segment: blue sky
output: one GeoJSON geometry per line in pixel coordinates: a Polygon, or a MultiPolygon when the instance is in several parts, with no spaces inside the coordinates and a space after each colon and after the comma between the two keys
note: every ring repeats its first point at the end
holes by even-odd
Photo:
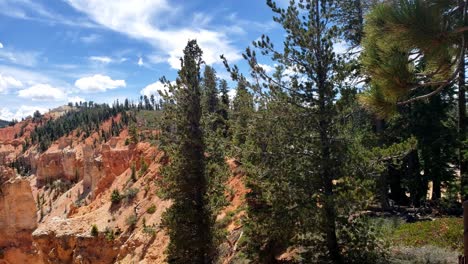
{"type": "MultiPolygon", "coordinates": [[[[263,0],[189,0],[0,0],[0,119],[20,118],[29,115],[35,110],[46,111],[57,106],[80,100],[111,103],[117,99],[136,99],[142,94],[156,93],[162,86],[158,81],[162,75],[171,80],[175,79],[182,50],[189,39],[196,39],[203,50],[206,63],[215,67],[220,77],[229,79],[218,56],[224,54],[231,63],[242,64],[242,50],[264,33],[279,42],[283,33],[278,25],[272,21],[273,14],[263,0]]],[[[279,0],[284,4],[287,0],[279,0]]]]}

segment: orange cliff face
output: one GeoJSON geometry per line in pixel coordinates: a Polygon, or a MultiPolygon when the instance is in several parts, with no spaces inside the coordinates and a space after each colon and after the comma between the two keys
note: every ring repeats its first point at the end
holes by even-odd
{"type": "MultiPolygon", "coordinates": [[[[96,131],[87,138],[77,137],[77,133],[72,133],[54,142],[45,152],[41,153],[33,146],[27,150],[22,150],[22,145],[29,132],[14,140],[14,136],[23,126],[25,131],[33,131],[34,125],[25,121],[12,127],[0,129],[0,157],[6,157],[0,163],[0,264],[26,263],[164,263],[165,251],[169,240],[164,229],[160,228],[163,213],[171,205],[171,201],[158,198],[162,152],[149,142],[142,141],[136,144],[127,144],[128,132],[125,127],[121,129],[120,135],[104,141],[96,131]],[[20,156],[32,167],[32,173],[29,177],[19,175],[6,165],[20,156]],[[116,203],[111,201],[112,190],[118,190],[123,199],[116,203]],[[90,231],[94,224],[98,228],[98,234],[94,237],[90,231]],[[136,167],[136,180],[131,178],[132,164],[136,167]]],[[[239,225],[239,220],[244,214],[239,208],[244,204],[243,197],[246,191],[242,184],[242,175],[235,173],[226,184],[235,191],[226,193],[227,199],[231,204],[224,209],[218,217],[219,222],[231,211],[237,212],[226,228],[229,234],[228,241],[222,245],[226,254],[224,263],[228,263],[235,251],[236,243],[242,235],[239,225]]],[[[158,135],[157,131],[145,130],[140,133],[147,135],[158,135]]],[[[110,120],[103,123],[99,129],[109,129],[110,120]]],[[[231,169],[235,171],[235,164],[230,160],[231,169]]]]}

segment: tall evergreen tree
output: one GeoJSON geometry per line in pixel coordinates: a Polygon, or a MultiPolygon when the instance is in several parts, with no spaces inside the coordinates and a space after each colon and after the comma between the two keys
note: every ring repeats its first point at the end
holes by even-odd
{"type": "MultiPolygon", "coordinates": [[[[343,88],[341,57],[334,53],[333,41],[341,36],[342,26],[334,20],[338,10],[338,1],[291,1],[287,9],[281,8],[272,1],[266,1],[275,14],[274,20],[287,31],[283,50],[277,51],[267,36],[262,36],[261,40],[254,42],[254,47],[260,50],[262,55],[269,55],[278,65],[274,76],[270,77],[259,64],[255,50],[248,48],[244,55],[253,71],[252,76],[258,83],[250,86],[255,92],[255,105],[257,109],[250,124],[252,128],[236,138],[236,130],[245,126],[233,127],[234,145],[239,141],[245,141],[241,162],[249,167],[247,183],[252,191],[248,194],[249,214],[247,233],[250,240],[247,251],[252,261],[260,263],[278,263],[276,255],[292,245],[305,249],[302,254],[304,262],[317,263],[375,263],[378,258],[372,255],[372,250],[364,251],[359,249],[360,236],[371,245],[375,245],[368,236],[367,226],[347,221],[355,209],[363,207],[362,198],[354,200],[351,185],[361,181],[360,176],[367,177],[364,163],[353,156],[359,156],[351,146],[359,144],[352,142],[347,144],[347,135],[339,132],[342,117],[336,104],[338,91],[343,88]],[[348,166],[356,169],[344,172],[348,166]]],[[[238,69],[227,67],[233,76],[245,81],[238,73],[238,69]]],[[[235,115],[236,101],[234,101],[232,120],[237,120],[235,115]]],[[[240,81],[238,92],[246,90],[240,81]]]]}
{"type": "Polygon", "coordinates": [[[219,85],[220,89],[221,97],[220,96],[219,107],[218,112],[221,118],[221,122],[222,122],[221,126],[222,132],[224,138],[227,138],[229,133],[229,116],[228,116],[230,108],[230,103],[228,91],[228,85],[226,80],[221,80],[219,85]]]}
{"type": "Polygon", "coordinates": [[[166,187],[168,197],[173,200],[173,205],[166,212],[164,216],[164,224],[168,229],[170,241],[167,251],[167,263],[211,263],[213,256],[212,229],[213,219],[208,204],[206,195],[208,187],[205,171],[205,145],[200,121],[202,113],[201,105],[200,70],[202,63],[202,51],[195,40],[190,40],[184,50],[184,56],[181,60],[181,66],[175,86],[163,80],[169,87],[169,93],[162,94],[165,100],[164,110],[165,122],[162,141],[163,148],[169,156],[170,161],[168,166],[163,169],[163,181],[166,187]]]}
{"type": "Polygon", "coordinates": [[[247,86],[247,82],[245,78],[241,76],[238,81],[235,98],[233,99],[233,103],[231,115],[231,121],[232,141],[232,145],[236,147],[242,147],[243,144],[245,144],[247,135],[249,130],[248,126],[253,112],[254,111],[253,98],[252,94],[248,91],[247,86]]]}
{"type": "Polygon", "coordinates": [[[202,107],[204,112],[210,113],[214,113],[217,111],[218,107],[218,92],[217,85],[216,74],[215,70],[211,67],[207,65],[205,68],[203,78],[203,101],[202,99],[203,104],[202,107]]]}

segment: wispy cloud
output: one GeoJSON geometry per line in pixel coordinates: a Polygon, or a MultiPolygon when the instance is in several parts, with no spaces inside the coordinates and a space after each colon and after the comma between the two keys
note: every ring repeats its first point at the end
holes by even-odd
{"type": "Polygon", "coordinates": [[[92,56],[88,58],[88,59],[94,62],[105,64],[116,63],[121,63],[127,61],[127,58],[113,58],[106,56],[92,56]]]}
{"type": "Polygon", "coordinates": [[[6,61],[18,65],[31,67],[36,65],[38,61],[40,54],[39,52],[29,51],[20,51],[9,48],[1,48],[0,51],[0,61],[6,61]]]}
{"type": "Polygon", "coordinates": [[[203,24],[211,21],[207,18],[203,18],[203,14],[196,15],[194,19],[203,23],[201,25],[186,27],[169,27],[164,23],[168,19],[174,19],[173,15],[176,13],[177,7],[173,6],[166,0],[155,0],[151,1],[141,0],[130,1],[122,0],[107,1],[79,0],[66,0],[71,6],[89,16],[92,20],[101,25],[112,30],[125,34],[129,37],[146,41],[162,52],[166,57],[166,61],[174,68],[180,68],[179,58],[182,54],[183,49],[189,39],[197,39],[199,45],[204,51],[204,59],[207,64],[220,63],[219,56],[223,53],[230,61],[235,61],[241,58],[240,53],[234,46],[231,39],[223,32],[206,29],[203,24]]]}
{"type": "Polygon", "coordinates": [[[59,14],[51,11],[39,3],[34,1],[28,0],[0,0],[0,14],[10,17],[21,19],[37,21],[42,23],[61,24],[71,26],[77,26],[79,27],[94,28],[98,26],[94,23],[91,22],[87,19],[82,17],[70,19],[59,14]]]}
{"type": "Polygon", "coordinates": [[[6,93],[10,90],[15,88],[19,88],[23,86],[23,83],[20,81],[11,76],[6,75],[2,75],[0,72],[0,94],[5,93],[6,93]]]}
{"type": "Polygon", "coordinates": [[[113,60],[113,59],[109,57],[105,56],[93,56],[89,57],[89,60],[101,63],[108,64],[114,61],[113,60]]]}
{"type": "Polygon", "coordinates": [[[91,34],[89,35],[88,35],[80,37],[80,39],[83,43],[88,44],[96,43],[97,42],[101,39],[100,35],[96,34],[91,34]]]}

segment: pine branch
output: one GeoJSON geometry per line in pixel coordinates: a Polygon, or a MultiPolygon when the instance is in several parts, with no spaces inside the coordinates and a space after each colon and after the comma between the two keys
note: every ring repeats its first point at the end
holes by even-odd
{"type": "MultiPolygon", "coordinates": [[[[461,67],[459,65],[449,78],[441,84],[438,88],[431,92],[427,94],[415,97],[405,101],[399,102],[397,102],[397,105],[404,105],[420,100],[426,99],[441,92],[441,91],[454,81],[457,76],[459,72],[461,67]]],[[[465,43],[465,39],[463,35],[462,38],[462,42],[460,55],[458,57],[457,62],[464,60],[465,43]]]]}

